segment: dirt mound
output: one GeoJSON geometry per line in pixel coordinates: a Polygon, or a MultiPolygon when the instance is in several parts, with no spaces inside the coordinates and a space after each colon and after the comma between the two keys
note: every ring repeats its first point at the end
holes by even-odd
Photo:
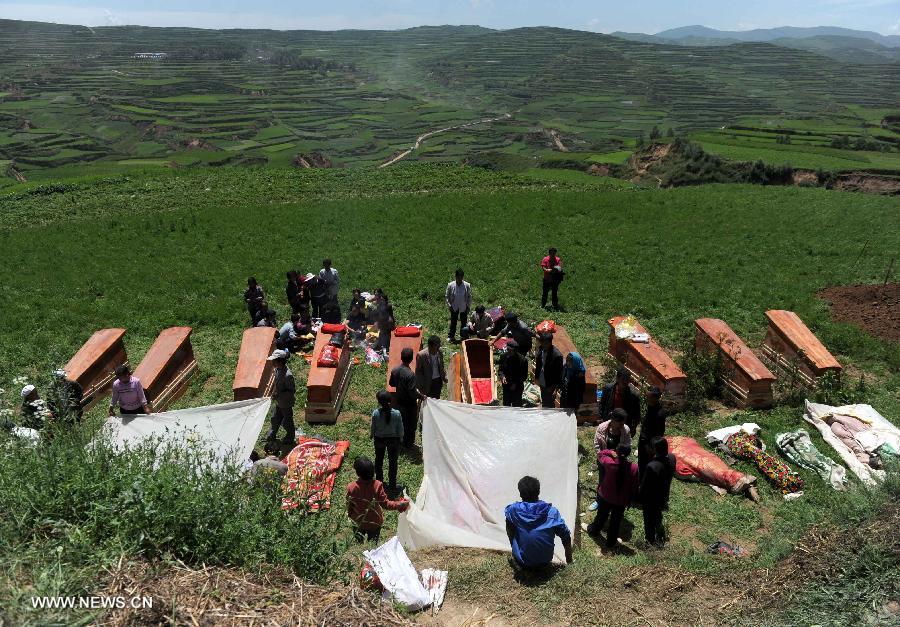
{"type": "Polygon", "coordinates": [[[852,191],[890,195],[900,195],[900,178],[862,173],[839,174],[833,184],[834,189],[842,191],[852,191]]]}
{"type": "Polygon", "coordinates": [[[818,292],[818,297],[828,302],[831,306],[832,317],[836,320],[857,326],[874,336],[894,342],[900,342],[900,283],[895,282],[884,285],[867,285],[837,286],[824,289],[818,292]]]}
{"type": "Polygon", "coordinates": [[[672,149],[672,144],[653,144],[642,150],[633,154],[630,159],[630,165],[637,176],[643,176],[652,168],[663,163],[669,155],[672,149]]]}
{"type": "Polygon", "coordinates": [[[609,165],[603,164],[593,164],[587,169],[588,174],[596,176],[610,176],[610,169],[609,165]]]}
{"type": "Polygon", "coordinates": [[[294,156],[293,163],[294,166],[308,169],[315,168],[333,168],[334,166],[332,161],[324,154],[315,150],[314,152],[307,154],[298,154],[294,156]]]}
{"type": "Polygon", "coordinates": [[[114,610],[96,620],[96,624],[111,625],[152,625],[167,624],[205,626],[246,624],[275,625],[360,625],[402,627],[414,624],[410,619],[402,615],[389,603],[381,602],[380,597],[353,586],[338,585],[327,587],[307,584],[289,572],[280,570],[257,573],[232,568],[212,567],[193,569],[171,564],[133,562],[124,564],[107,573],[103,587],[97,593],[110,597],[152,597],[153,609],[135,609],[128,607],[114,610]]]}
{"type": "Polygon", "coordinates": [[[199,138],[193,138],[184,142],[185,148],[189,151],[199,150],[210,151],[217,151],[220,149],[206,141],[199,138]]]}
{"type": "Polygon", "coordinates": [[[814,171],[808,170],[794,170],[792,173],[792,184],[796,186],[814,187],[819,185],[819,180],[818,176],[814,171]]]}

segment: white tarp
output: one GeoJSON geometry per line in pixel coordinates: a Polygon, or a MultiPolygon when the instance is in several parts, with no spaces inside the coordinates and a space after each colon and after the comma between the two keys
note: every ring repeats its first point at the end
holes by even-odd
{"type": "Polygon", "coordinates": [[[132,447],[149,438],[153,438],[176,444],[191,444],[212,451],[219,465],[229,461],[240,463],[249,458],[269,410],[271,402],[270,397],[152,414],[108,418],[103,429],[114,445],[120,448],[132,447]]]}
{"type": "Polygon", "coordinates": [[[866,452],[874,453],[886,445],[892,450],[900,450],[900,429],[882,416],[870,405],[860,404],[837,407],[807,401],[804,419],[819,430],[824,440],[833,447],[847,466],[867,485],[873,485],[885,478],[884,470],[874,469],[858,460],[852,450],[834,434],[824,418],[832,414],[842,415],[854,417],[867,424],[870,428],[855,435],[855,438],[866,452]]]}
{"type": "MultiPolygon", "coordinates": [[[[423,436],[424,477],[416,499],[399,519],[398,536],[405,547],[411,550],[435,545],[472,547],[508,551],[510,547],[505,528],[505,506],[519,499],[517,483],[525,475],[535,476],[541,483],[541,498],[557,507],[571,530],[576,523],[578,464],[578,450],[576,420],[574,414],[558,410],[480,406],[430,399],[423,406],[423,436]]],[[[555,560],[564,561],[563,546],[556,538],[555,560]]]]}

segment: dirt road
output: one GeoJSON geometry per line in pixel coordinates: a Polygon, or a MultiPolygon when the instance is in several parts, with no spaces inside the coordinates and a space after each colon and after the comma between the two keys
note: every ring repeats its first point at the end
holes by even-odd
{"type": "Polygon", "coordinates": [[[378,167],[383,168],[389,166],[405,158],[415,150],[419,148],[423,141],[438,134],[482,124],[490,123],[504,119],[508,119],[513,117],[508,113],[501,116],[491,118],[487,118],[449,127],[433,130],[419,136],[411,147],[399,153],[383,163],[378,167]]]}

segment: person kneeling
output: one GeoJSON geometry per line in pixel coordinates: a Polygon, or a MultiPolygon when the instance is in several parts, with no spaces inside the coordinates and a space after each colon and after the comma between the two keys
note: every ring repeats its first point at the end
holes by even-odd
{"type": "Polygon", "coordinates": [[[557,508],[550,504],[539,499],[540,483],[538,479],[526,475],[518,483],[519,494],[522,500],[508,505],[505,510],[506,528],[515,562],[519,567],[533,569],[549,565],[553,557],[555,537],[559,537],[563,544],[567,563],[573,563],[571,533],[557,508]]]}
{"type": "Polygon", "coordinates": [[[366,457],[358,457],[353,464],[358,480],[347,485],[346,502],[348,515],[354,526],[354,535],[357,541],[361,542],[365,539],[378,542],[384,519],[383,509],[393,510],[403,512],[409,507],[409,502],[406,498],[395,501],[389,500],[381,481],[375,479],[375,464],[366,457]]]}

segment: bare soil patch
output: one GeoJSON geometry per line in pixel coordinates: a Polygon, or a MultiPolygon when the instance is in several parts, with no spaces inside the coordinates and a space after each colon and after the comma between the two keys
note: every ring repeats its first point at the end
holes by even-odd
{"type": "Polygon", "coordinates": [[[832,317],[836,320],[857,326],[872,335],[889,341],[900,342],[900,283],[895,282],[884,285],[865,285],[837,286],[824,289],[817,293],[818,297],[828,302],[831,306],[832,317]]]}

